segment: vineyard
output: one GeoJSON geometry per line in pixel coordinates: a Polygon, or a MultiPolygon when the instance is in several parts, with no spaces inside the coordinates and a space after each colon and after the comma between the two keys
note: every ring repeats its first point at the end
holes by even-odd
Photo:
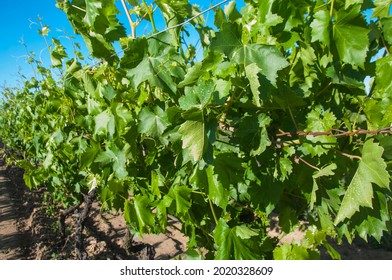
{"type": "Polygon", "coordinates": [[[24,169],[23,181],[30,190],[43,192],[42,203],[55,219],[60,241],[67,238],[67,217],[77,212],[79,216],[72,226],[75,258],[87,259],[85,221],[92,212],[122,214],[131,248],[133,236],[166,233],[171,226],[187,237],[185,257],[201,259],[318,259],[323,249],[333,260],[341,257],[332,244],[357,240],[379,243],[391,234],[392,226],[391,176],[392,170],[392,60],[390,53],[392,42],[391,0],[246,0],[244,7],[238,8],[235,1],[221,1],[207,11],[214,11],[213,24],[204,17],[208,14],[186,0],[127,1],[57,0],[57,7],[65,13],[75,32],[81,36],[92,60],[86,57],[76,42],[70,52],[59,39],[50,36],[49,27],[43,24],[39,30],[49,50],[51,65],[46,65],[32,52],[26,53],[35,75],[25,80],[22,88],[2,88],[3,98],[0,102],[0,136],[5,163],[24,169]],[[278,225],[284,234],[292,233],[301,225],[305,237],[300,242],[284,243],[268,234],[273,217],[278,217],[278,225]],[[141,25],[148,24],[152,33],[144,34],[141,25]]]}

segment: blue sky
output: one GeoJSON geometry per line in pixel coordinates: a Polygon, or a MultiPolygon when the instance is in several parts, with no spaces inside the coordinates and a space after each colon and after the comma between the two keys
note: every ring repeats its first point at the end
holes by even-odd
{"type": "Polygon", "coordinates": [[[2,17],[5,24],[1,29],[0,54],[0,84],[3,84],[3,81],[7,81],[7,84],[14,85],[19,67],[26,68],[25,59],[22,59],[26,53],[23,46],[19,42],[23,39],[30,49],[39,52],[44,48],[45,44],[42,37],[38,35],[37,29],[37,25],[31,25],[30,20],[36,21],[37,17],[41,16],[47,24],[60,28],[64,28],[71,32],[72,30],[69,25],[65,16],[60,10],[56,8],[54,0],[47,0],[31,1],[26,0],[22,1],[2,1],[3,10],[2,17]]]}
{"type": "MultiPolygon", "coordinates": [[[[38,23],[37,18],[42,18],[42,23],[50,26],[50,31],[49,37],[60,37],[65,47],[70,47],[67,42],[68,40],[64,38],[64,33],[58,30],[63,30],[72,35],[75,35],[65,15],[62,11],[55,7],[56,0],[8,0],[2,2],[3,12],[2,14],[3,22],[7,24],[1,28],[0,53],[0,85],[14,86],[18,85],[18,71],[27,76],[31,76],[32,72],[31,68],[26,62],[26,51],[20,41],[24,41],[30,51],[33,51],[43,58],[44,63],[48,61],[48,54],[43,37],[38,34],[39,25],[33,23],[38,23]]],[[[202,10],[208,8],[211,4],[215,4],[221,2],[221,0],[191,0],[191,4],[199,4],[202,10]]],[[[127,26],[125,16],[121,21],[127,26]]],[[[236,1],[240,4],[243,5],[243,1],[236,1]]],[[[82,46],[84,42],[78,39],[82,46]]],[[[123,13],[122,8],[119,12],[123,13]]],[[[120,6],[120,1],[117,1],[120,6]]]]}

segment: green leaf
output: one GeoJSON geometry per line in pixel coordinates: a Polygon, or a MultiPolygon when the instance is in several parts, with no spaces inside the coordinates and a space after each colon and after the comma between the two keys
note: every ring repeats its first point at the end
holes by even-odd
{"type": "Polygon", "coordinates": [[[363,0],[346,0],[345,3],[345,9],[346,9],[352,5],[357,4],[363,4],[363,0]]]}
{"type": "Polygon", "coordinates": [[[57,67],[61,68],[63,64],[63,59],[66,58],[67,58],[67,53],[65,52],[65,48],[62,46],[60,41],[54,38],[52,38],[52,42],[54,46],[54,48],[51,52],[50,54],[51,60],[53,67],[57,67]]]}
{"type": "Polygon", "coordinates": [[[184,110],[188,110],[192,108],[197,108],[201,110],[208,104],[215,89],[215,83],[211,80],[205,81],[199,80],[198,84],[192,87],[185,87],[185,94],[178,100],[180,108],[184,110]]]}
{"type": "MultiPolygon", "coordinates": [[[[336,117],[333,112],[326,111],[320,106],[316,106],[312,111],[307,114],[307,126],[305,131],[322,132],[326,132],[332,129],[337,121],[336,117]]],[[[336,138],[327,135],[315,136],[309,135],[305,138],[312,143],[304,143],[300,148],[305,155],[310,154],[314,157],[315,156],[320,156],[327,153],[329,149],[336,143],[336,138]]]]}
{"type": "MultiPolygon", "coordinates": [[[[278,162],[279,164],[279,168],[280,176],[279,180],[283,181],[286,179],[288,179],[288,177],[292,172],[293,169],[292,164],[292,160],[288,158],[279,158],[278,162]]],[[[279,173],[278,175],[277,169],[276,172],[274,175],[275,178],[278,178],[279,173]]]]}
{"type": "MultiPolygon", "coordinates": [[[[392,57],[390,56],[386,56],[388,57],[381,58],[377,60],[376,65],[376,85],[375,89],[378,93],[377,97],[390,98],[388,95],[384,96],[382,95],[385,93],[389,93],[392,89],[392,57]]],[[[392,102],[388,100],[389,101],[388,103],[392,102]]]]}
{"type": "Polygon", "coordinates": [[[350,64],[354,66],[354,67],[358,66],[364,69],[364,63],[365,63],[369,46],[368,30],[362,27],[344,23],[337,22],[334,26],[333,31],[333,36],[339,56],[342,61],[350,64]]]}
{"type": "Polygon", "coordinates": [[[148,48],[148,43],[145,37],[143,37],[133,38],[125,37],[120,39],[120,43],[124,52],[124,54],[120,61],[121,65],[122,68],[127,69],[131,69],[137,66],[144,58],[147,52],[148,48]]]}
{"type": "Polygon", "coordinates": [[[317,179],[321,177],[328,176],[332,176],[336,173],[332,172],[337,168],[337,165],[333,163],[327,166],[316,172],[315,173],[313,176],[314,179],[317,179]]]}
{"type": "Polygon", "coordinates": [[[179,132],[182,136],[182,148],[188,149],[194,161],[198,161],[202,159],[204,153],[207,148],[208,141],[205,130],[204,116],[202,111],[195,109],[193,109],[183,113],[183,117],[186,121],[179,127],[179,132]]]}
{"type": "Polygon", "coordinates": [[[311,31],[312,38],[312,42],[319,41],[323,43],[327,46],[329,47],[330,45],[330,15],[329,11],[325,10],[320,10],[314,14],[314,19],[311,24],[312,32],[311,31]]]}
{"type": "Polygon", "coordinates": [[[186,0],[168,1],[170,0],[155,0],[156,4],[158,5],[161,10],[166,21],[169,27],[179,23],[183,22],[186,17],[188,17],[189,13],[190,13],[191,9],[190,3],[186,0]]]}
{"type": "Polygon", "coordinates": [[[235,133],[236,138],[243,147],[250,147],[250,155],[253,156],[261,155],[265,151],[267,147],[271,145],[271,142],[269,138],[267,129],[270,124],[272,120],[270,117],[264,114],[253,115],[249,115],[246,113],[241,119],[238,128],[235,133]]]}
{"type": "Polygon", "coordinates": [[[159,37],[161,44],[151,42],[149,45],[149,50],[145,55],[142,61],[136,66],[127,69],[127,76],[130,80],[136,92],[141,83],[146,81],[153,86],[155,86],[173,93],[175,93],[177,89],[177,84],[173,81],[173,77],[183,77],[184,73],[181,67],[175,66],[179,63],[176,60],[178,56],[175,49],[170,42],[171,38],[168,34],[164,34],[159,37]],[[167,40],[167,44],[163,43],[167,40]]]}
{"type": "Polygon", "coordinates": [[[109,85],[102,85],[100,82],[97,87],[97,89],[101,96],[103,96],[110,102],[117,94],[113,87],[109,85]]]}
{"type": "Polygon", "coordinates": [[[115,126],[117,130],[117,135],[122,135],[129,131],[129,130],[134,124],[133,120],[134,118],[132,112],[128,109],[124,103],[121,103],[113,102],[111,107],[114,114],[115,120],[115,126]]]}
{"type": "Polygon", "coordinates": [[[374,201],[373,209],[365,208],[361,213],[357,213],[353,219],[356,225],[356,229],[360,237],[367,241],[368,241],[367,237],[371,236],[377,240],[380,243],[384,233],[390,231],[391,226],[390,222],[391,220],[388,198],[381,192],[377,191],[374,201]]]}
{"type": "Polygon", "coordinates": [[[260,21],[266,28],[275,26],[282,22],[283,22],[284,19],[280,16],[272,11],[273,9],[273,5],[276,3],[275,0],[267,0],[260,2],[260,9],[259,11],[260,21]]]}
{"type": "Polygon", "coordinates": [[[130,145],[126,144],[121,151],[118,147],[114,145],[111,147],[106,147],[106,150],[98,154],[98,155],[95,160],[95,162],[101,163],[105,166],[107,165],[111,165],[113,172],[117,178],[121,180],[125,178],[128,174],[127,170],[126,169],[127,159],[127,155],[130,145]]]}
{"type": "Polygon", "coordinates": [[[382,18],[389,16],[390,12],[390,9],[392,4],[392,0],[374,0],[374,5],[376,6],[373,10],[372,18],[373,16],[373,18],[377,17],[382,18]]]}
{"type": "Polygon", "coordinates": [[[119,22],[116,17],[118,11],[113,0],[102,1],[96,0],[71,2],[62,0],[57,0],[57,6],[65,12],[75,32],[83,37],[87,47],[94,57],[105,59],[112,62],[116,56],[112,56],[115,51],[113,46],[111,43],[122,37],[126,37],[125,29],[119,22]],[[75,5],[85,11],[85,12],[75,9],[75,5]]]}
{"type": "Polygon", "coordinates": [[[245,72],[248,79],[250,83],[250,87],[253,95],[253,102],[257,107],[261,107],[260,93],[259,90],[260,84],[258,74],[259,73],[261,69],[254,63],[250,64],[245,67],[245,72]]]}
{"type": "Polygon", "coordinates": [[[309,249],[296,244],[290,244],[286,243],[276,248],[273,253],[274,255],[274,259],[277,260],[316,260],[320,258],[319,256],[319,252],[315,249],[309,249]]]}
{"type": "Polygon", "coordinates": [[[170,124],[166,112],[159,107],[160,106],[155,106],[152,112],[148,107],[144,107],[141,111],[139,115],[139,119],[138,132],[155,138],[159,138],[170,124]]]}
{"type": "Polygon", "coordinates": [[[151,177],[150,190],[152,194],[159,198],[163,197],[162,196],[159,187],[164,186],[164,179],[161,174],[154,170],[152,170],[151,173],[151,177]]]}
{"type": "Polygon", "coordinates": [[[173,200],[169,195],[165,195],[160,201],[156,209],[157,209],[156,214],[160,224],[162,230],[165,230],[167,225],[168,218],[167,209],[168,208],[170,207],[173,201],[173,200]]]}
{"type": "Polygon", "coordinates": [[[261,259],[261,257],[257,249],[258,245],[256,240],[251,238],[258,235],[255,231],[243,225],[230,228],[224,220],[220,219],[213,233],[215,241],[216,246],[218,247],[215,259],[222,260],[252,260],[261,259]]]}
{"type": "Polygon", "coordinates": [[[215,71],[215,69],[219,63],[223,60],[224,56],[222,53],[210,51],[208,54],[201,62],[197,62],[191,67],[187,70],[184,79],[178,84],[178,88],[182,88],[185,86],[192,84],[198,80],[204,75],[210,71],[215,71]]]}
{"type": "Polygon", "coordinates": [[[124,191],[124,181],[119,180],[115,179],[110,179],[112,180],[108,180],[107,184],[108,186],[110,191],[116,194],[116,193],[120,193],[124,191]]]}
{"type": "Polygon", "coordinates": [[[44,168],[47,169],[52,165],[53,158],[54,156],[52,152],[49,152],[46,157],[43,163],[42,163],[44,168]]]}
{"type": "Polygon", "coordinates": [[[244,239],[249,239],[253,237],[254,236],[259,236],[260,234],[260,232],[254,229],[252,229],[248,227],[245,225],[238,225],[240,226],[236,226],[236,234],[239,238],[244,239]]]}
{"type": "Polygon", "coordinates": [[[392,17],[387,17],[389,18],[383,18],[381,21],[383,32],[383,33],[385,40],[390,44],[388,45],[392,45],[392,17]]]}
{"type": "Polygon", "coordinates": [[[94,161],[97,155],[99,154],[100,150],[100,145],[97,143],[93,141],[91,141],[90,144],[81,156],[80,163],[81,161],[81,170],[82,170],[90,166],[94,161]]]}
{"type": "Polygon", "coordinates": [[[171,188],[169,194],[175,202],[176,204],[176,214],[186,214],[191,206],[192,202],[190,197],[192,190],[189,188],[185,186],[178,186],[178,185],[171,188]]]}
{"type": "Polygon", "coordinates": [[[217,33],[215,38],[211,41],[210,47],[211,49],[224,53],[227,57],[231,57],[232,53],[238,48],[242,47],[240,26],[236,23],[223,23],[221,30],[217,33]]]}
{"type": "Polygon", "coordinates": [[[218,179],[218,175],[214,173],[214,169],[211,165],[205,171],[207,176],[208,190],[208,196],[211,201],[216,205],[223,209],[226,209],[226,207],[229,201],[229,191],[227,187],[228,186],[223,185],[221,181],[219,180],[218,179]]]}
{"type": "Polygon", "coordinates": [[[242,167],[243,161],[239,156],[238,158],[238,154],[229,152],[220,153],[215,156],[214,163],[214,171],[218,176],[219,180],[227,190],[231,186],[237,186],[237,184],[244,180],[244,176],[245,170],[243,166],[242,167]]]}
{"type": "Polygon", "coordinates": [[[348,187],[335,220],[335,226],[346,218],[350,218],[358,211],[360,206],[372,208],[373,191],[372,182],[383,188],[389,188],[389,175],[386,169],[386,163],[382,158],[383,148],[381,147],[371,139],[365,142],[362,153],[362,157],[357,170],[349,186],[348,187]]]}
{"type": "Polygon", "coordinates": [[[315,204],[317,199],[316,193],[319,188],[318,184],[317,182],[320,177],[325,177],[332,176],[335,174],[333,170],[335,170],[337,167],[338,166],[334,163],[331,164],[323,168],[319,171],[316,171],[313,175],[313,187],[309,204],[310,210],[313,210],[315,204]]]}
{"type": "MultiPolygon", "coordinates": [[[[245,67],[249,65],[254,64],[260,69],[260,73],[266,77],[270,81],[272,85],[276,86],[276,82],[278,74],[278,71],[283,69],[289,65],[289,64],[279,51],[275,46],[271,46],[256,44],[252,44],[250,45],[245,45],[238,48],[236,50],[233,54],[233,61],[239,63],[244,64],[245,67]]],[[[252,72],[256,70],[254,66],[250,66],[252,67],[252,72]]],[[[251,74],[254,75],[254,73],[251,74]]]]}
{"type": "Polygon", "coordinates": [[[240,13],[237,11],[236,6],[236,1],[230,1],[224,8],[224,12],[226,16],[229,20],[229,21],[234,22],[241,17],[240,13]]]}
{"type": "Polygon", "coordinates": [[[94,118],[95,122],[95,126],[94,135],[105,135],[109,134],[112,137],[115,131],[115,120],[113,115],[109,109],[108,109],[95,116],[94,118]]]}
{"type": "Polygon", "coordinates": [[[86,12],[84,20],[90,27],[98,33],[104,35],[106,40],[110,42],[126,36],[125,32],[125,28],[120,24],[116,17],[117,14],[119,13],[115,5],[115,1],[113,0],[102,1],[98,0],[90,0],[86,2],[86,12]]]}
{"type": "Polygon", "coordinates": [[[154,218],[154,214],[152,212],[150,208],[149,201],[147,197],[140,195],[136,195],[131,201],[127,200],[124,201],[124,217],[127,223],[130,225],[136,224],[137,225],[136,229],[141,233],[147,232],[151,229],[155,228],[154,218]]]}

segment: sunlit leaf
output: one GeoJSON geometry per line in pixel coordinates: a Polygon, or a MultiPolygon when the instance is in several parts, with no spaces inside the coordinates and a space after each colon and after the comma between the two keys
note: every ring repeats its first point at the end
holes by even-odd
{"type": "Polygon", "coordinates": [[[383,148],[371,140],[365,142],[362,152],[362,157],[357,170],[350,184],[347,189],[341,204],[339,211],[335,220],[335,224],[341,223],[344,219],[352,217],[355,212],[359,211],[361,206],[372,208],[373,206],[372,199],[373,201],[373,192],[372,183],[373,183],[383,188],[389,188],[389,183],[390,181],[388,172],[386,170],[386,163],[382,158],[383,148]]]}

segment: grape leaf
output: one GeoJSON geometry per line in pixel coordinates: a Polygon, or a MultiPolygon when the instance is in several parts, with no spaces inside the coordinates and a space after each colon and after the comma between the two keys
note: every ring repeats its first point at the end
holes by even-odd
{"type": "Polygon", "coordinates": [[[311,31],[312,38],[312,42],[319,41],[323,43],[327,46],[329,47],[330,45],[330,32],[329,28],[330,22],[330,15],[328,11],[326,10],[320,10],[314,14],[314,19],[311,24],[312,32],[311,31]]]}
{"type": "Polygon", "coordinates": [[[386,169],[386,163],[382,158],[383,148],[381,147],[371,139],[365,142],[362,153],[362,157],[357,170],[351,182],[346,191],[336,218],[334,223],[336,225],[345,219],[353,216],[355,212],[359,211],[360,206],[372,208],[373,191],[371,183],[374,183],[383,188],[389,188],[389,175],[386,169]]]}
{"type": "Polygon", "coordinates": [[[207,147],[208,142],[205,130],[204,116],[202,111],[196,109],[192,109],[182,114],[186,121],[179,127],[179,132],[182,136],[183,143],[181,148],[189,149],[190,153],[194,160],[194,161],[198,161],[202,159],[204,153],[207,147]]]}
{"type": "Polygon", "coordinates": [[[350,64],[354,66],[354,67],[358,66],[364,69],[364,64],[366,60],[367,53],[369,46],[368,30],[362,27],[338,22],[339,23],[334,24],[333,31],[333,36],[339,56],[342,61],[350,64]]]}
{"type": "Polygon", "coordinates": [[[372,236],[374,238],[380,243],[381,239],[385,232],[390,232],[391,228],[391,220],[389,202],[387,197],[380,191],[376,191],[374,200],[373,209],[367,208],[362,209],[361,212],[357,212],[350,220],[356,225],[355,228],[359,236],[366,241],[368,241],[368,236],[372,236]]]}
{"type": "Polygon", "coordinates": [[[62,46],[60,41],[54,38],[52,38],[52,42],[54,46],[50,53],[50,56],[53,67],[57,67],[61,68],[63,63],[63,59],[68,57],[64,47],[62,46]]]}
{"type": "Polygon", "coordinates": [[[252,260],[261,259],[261,257],[255,249],[257,241],[251,237],[258,236],[257,232],[243,225],[230,228],[224,220],[220,219],[214,231],[213,236],[214,234],[215,243],[218,247],[215,259],[226,260],[234,259],[237,260],[252,260]]]}
{"type": "Polygon", "coordinates": [[[345,3],[345,9],[346,9],[352,5],[357,4],[362,4],[363,2],[363,0],[346,0],[345,3]]]}
{"type": "Polygon", "coordinates": [[[147,81],[152,85],[171,92],[176,92],[177,86],[174,82],[172,76],[176,72],[167,65],[168,60],[168,56],[172,55],[171,52],[172,48],[169,44],[169,46],[163,49],[159,55],[151,55],[148,53],[146,53],[142,61],[135,67],[127,69],[127,76],[130,80],[132,84],[135,91],[136,91],[141,83],[147,81]]]}
{"type": "Polygon", "coordinates": [[[148,107],[144,107],[141,111],[139,115],[139,119],[138,132],[142,133],[155,138],[159,138],[170,124],[166,112],[158,106],[154,106],[153,111],[151,111],[148,107]]]}
{"type": "Polygon", "coordinates": [[[240,26],[236,23],[223,23],[221,30],[217,33],[215,38],[211,41],[210,47],[212,50],[216,50],[223,53],[228,57],[231,57],[232,54],[237,48],[242,47],[241,36],[241,31],[240,26]]]}
{"type": "Polygon", "coordinates": [[[86,148],[86,149],[81,155],[80,161],[82,170],[91,165],[94,161],[96,157],[99,153],[100,152],[100,148],[99,144],[94,141],[90,141],[90,146],[86,148]]]}
{"type": "Polygon", "coordinates": [[[138,195],[134,197],[130,200],[124,200],[124,217],[126,221],[129,225],[137,224],[137,228],[141,234],[142,233],[148,231],[150,226],[151,230],[155,228],[154,215],[150,209],[149,202],[148,198],[142,195],[138,195]]]}
{"type": "Polygon", "coordinates": [[[209,52],[207,56],[200,62],[196,62],[192,67],[188,69],[184,77],[184,78],[178,85],[179,88],[192,84],[196,81],[206,73],[211,70],[215,70],[216,66],[222,61],[224,56],[222,53],[216,52],[209,52]]]}
{"type": "Polygon", "coordinates": [[[244,148],[249,146],[250,150],[250,155],[253,156],[261,155],[265,151],[267,147],[271,145],[271,142],[269,138],[267,129],[271,122],[271,118],[264,114],[259,114],[256,116],[245,114],[241,119],[239,126],[235,133],[236,139],[244,148]]]}
{"type": "Polygon", "coordinates": [[[44,161],[43,162],[43,166],[46,170],[47,169],[52,165],[53,158],[54,156],[52,152],[49,152],[46,157],[44,161]]]}
{"type": "Polygon", "coordinates": [[[214,170],[212,166],[209,166],[205,171],[207,176],[208,190],[208,196],[211,201],[218,206],[223,209],[226,209],[226,207],[229,201],[229,193],[228,189],[224,186],[220,180],[218,180],[218,175],[214,174],[214,170]]]}
{"type": "MultiPolygon", "coordinates": [[[[325,132],[330,130],[335,124],[336,120],[336,116],[332,112],[326,111],[320,106],[316,106],[312,111],[307,114],[307,126],[305,131],[310,131],[325,132]]],[[[299,148],[305,155],[310,154],[314,157],[315,156],[320,156],[323,154],[327,153],[330,146],[336,144],[336,138],[326,135],[316,136],[309,135],[305,138],[312,143],[305,143],[299,148]]]]}
{"type": "Polygon", "coordinates": [[[95,126],[94,135],[105,135],[109,134],[112,137],[115,131],[115,122],[114,117],[110,110],[108,109],[95,116],[94,118],[95,122],[95,126]]]}
{"type": "Polygon", "coordinates": [[[317,183],[317,179],[321,177],[333,176],[335,174],[333,170],[337,169],[337,165],[333,163],[323,168],[319,171],[315,172],[312,177],[313,177],[313,187],[310,199],[309,206],[312,211],[314,206],[314,205],[316,202],[317,196],[316,198],[316,193],[319,188],[319,187],[317,183]]]}
{"type": "Polygon", "coordinates": [[[122,37],[126,37],[125,29],[123,25],[117,20],[116,16],[119,12],[115,5],[115,1],[113,0],[102,1],[98,0],[90,0],[85,2],[86,4],[86,13],[84,19],[91,29],[105,36],[105,40],[112,42],[122,37]]]}
{"type": "Polygon", "coordinates": [[[369,129],[381,129],[390,126],[392,122],[392,98],[390,94],[392,87],[392,56],[386,56],[388,57],[381,58],[376,61],[376,70],[375,85],[373,90],[371,93],[373,98],[370,98],[365,101],[365,106],[364,110],[366,114],[369,129]]]}
{"type": "Polygon", "coordinates": [[[186,186],[181,186],[175,185],[177,186],[172,187],[169,192],[170,197],[175,201],[176,205],[176,214],[186,214],[189,209],[190,208],[192,203],[190,199],[190,197],[192,190],[186,186]]]}
{"type": "Polygon", "coordinates": [[[383,34],[386,41],[391,45],[392,43],[392,17],[387,17],[389,18],[383,18],[381,21],[382,26],[383,30],[383,34]]]}
{"type": "Polygon", "coordinates": [[[319,259],[319,252],[315,249],[311,249],[295,244],[290,244],[286,243],[276,248],[273,253],[274,255],[274,259],[277,260],[315,260],[319,259]]]}
{"type": "Polygon", "coordinates": [[[130,146],[126,144],[121,151],[117,146],[113,145],[109,148],[110,147],[106,147],[106,150],[98,154],[95,160],[95,161],[104,165],[111,165],[113,172],[117,178],[121,180],[125,178],[128,174],[127,170],[126,169],[127,155],[130,146]]]}
{"type": "Polygon", "coordinates": [[[129,109],[128,109],[124,103],[121,103],[113,102],[111,107],[114,114],[117,133],[118,135],[122,135],[123,133],[128,132],[129,129],[133,120],[133,115],[129,109]]]}
{"type": "Polygon", "coordinates": [[[254,63],[250,64],[245,67],[245,72],[248,79],[250,83],[250,87],[253,95],[253,102],[257,107],[261,107],[260,93],[259,90],[260,84],[259,80],[258,75],[261,69],[254,63]]]}
{"type": "Polygon", "coordinates": [[[113,100],[112,99],[116,97],[117,94],[113,87],[109,85],[102,85],[100,82],[97,87],[97,91],[101,94],[100,95],[105,97],[109,102],[113,100]]]}
{"type": "Polygon", "coordinates": [[[214,91],[215,87],[213,80],[204,81],[200,80],[198,84],[192,87],[186,87],[184,96],[180,97],[178,101],[181,109],[186,110],[190,110],[193,106],[201,110],[208,104],[214,91]]]}
{"type": "MultiPolygon", "coordinates": [[[[276,82],[278,74],[278,71],[283,69],[289,65],[289,64],[279,51],[275,46],[262,45],[258,44],[253,44],[249,45],[245,45],[237,48],[233,54],[233,61],[244,65],[245,67],[254,63],[260,69],[260,73],[264,75],[271,83],[272,85],[276,86],[276,82]]],[[[251,70],[254,71],[257,69],[253,66],[251,70]]]]}
{"type": "Polygon", "coordinates": [[[284,20],[282,17],[277,14],[272,12],[272,8],[275,1],[276,0],[266,0],[259,3],[260,7],[259,14],[261,23],[267,28],[270,27],[275,26],[280,23],[284,20]]]}
{"type": "Polygon", "coordinates": [[[376,6],[373,11],[372,16],[373,18],[378,17],[382,18],[387,17],[388,17],[390,13],[390,9],[392,4],[392,0],[374,0],[374,5],[376,6]]]}
{"type": "Polygon", "coordinates": [[[242,165],[243,161],[236,153],[224,152],[226,153],[220,153],[215,155],[214,164],[214,171],[218,176],[219,181],[227,188],[230,186],[236,186],[239,182],[243,181],[244,173],[245,171],[242,165]]]}

